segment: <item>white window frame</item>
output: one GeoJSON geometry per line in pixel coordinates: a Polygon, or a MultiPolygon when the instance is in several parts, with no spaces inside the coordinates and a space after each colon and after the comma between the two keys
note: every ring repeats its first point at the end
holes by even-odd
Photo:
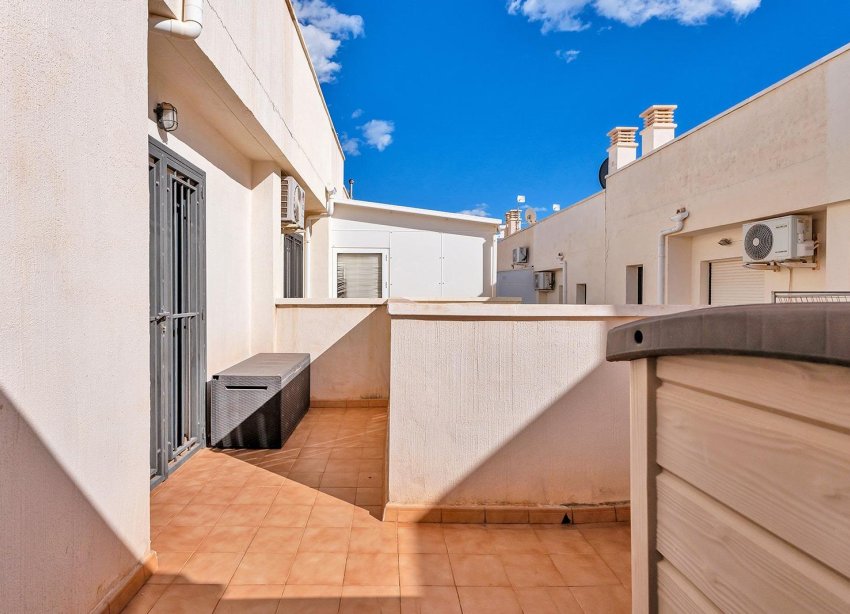
{"type": "Polygon", "coordinates": [[[382,293],[381,299],[389,298],[389,249],[385,248],[334,248],[332,251],[332,257],[330,283],[330,296],[337,299],[337,290],[336,286],[337,276],[337,258],[339,254],[382,254],[381,267],[382,293]]]}

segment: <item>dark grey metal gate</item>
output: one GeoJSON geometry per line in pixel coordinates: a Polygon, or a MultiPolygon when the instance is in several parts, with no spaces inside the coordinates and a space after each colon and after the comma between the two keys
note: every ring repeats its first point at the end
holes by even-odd
{"type": "Polygon", "coordinates": [[[165,478],[205,442],[206,327],[205,318],[205,174],[151,138],[149,145],[150,233],[150,310],[151,390],[151,477],[152,487],[165,478]]]}

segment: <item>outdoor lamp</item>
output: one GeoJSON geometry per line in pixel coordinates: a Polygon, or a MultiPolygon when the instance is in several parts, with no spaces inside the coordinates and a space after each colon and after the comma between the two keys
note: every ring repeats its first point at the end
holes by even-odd
{"type": "Polygon", "coordinates": [[[176,130],[178,126],[178,113],[176,107],[170,103],[166,102],[159,102],[154,110],[157,118],[157,124],[163,131],[170,132],[176,130]]]}

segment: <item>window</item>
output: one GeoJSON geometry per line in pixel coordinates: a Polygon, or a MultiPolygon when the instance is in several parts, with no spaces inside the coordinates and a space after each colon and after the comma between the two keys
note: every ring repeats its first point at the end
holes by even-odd
{"type": "Polygon", "coordinates": [[[576,285],[576,297],[575,304],[587,304],[587,284],[581,283],[576,285]]]}
{"type": "Polygon", "coordinates": [[[626,304],[644,304],[643,289],[643,265],[634,265],[632,266],[627,266],[626,275],[626,304]]]}
{"type": "Polygon", "coordinates": [[[385,282],[384,263],[387,256],[381,252],[346,252],[336,254],[337,286],[336,298],[380,298],[384,296],[385,282]]]}
{"type": "Polygon", "coordinates": [[[282,236],[283,242],[284,273],[283,294],[284,298],[303,298],[303,240],[301,235],[287,233],[282,236]]]}

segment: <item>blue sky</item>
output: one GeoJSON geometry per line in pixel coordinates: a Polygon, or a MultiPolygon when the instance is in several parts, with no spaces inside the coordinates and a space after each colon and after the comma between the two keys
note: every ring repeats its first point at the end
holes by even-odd
{"type": "Polygon", "coordinates": [[[567,206],[598,190],[597,169],[606,155],[607,133],[614,125],[641,125],[638,114],[651,104],[676,104],[680,134],[850,41],[850,3],[846,0],[465,0],[298,0],[296,4],[334,122],[347,148],[346,179],[354,177],[356,198],[449,211],[480,211],[500,218],[522,193],[544,216],[554,202],[567,206]]]}

